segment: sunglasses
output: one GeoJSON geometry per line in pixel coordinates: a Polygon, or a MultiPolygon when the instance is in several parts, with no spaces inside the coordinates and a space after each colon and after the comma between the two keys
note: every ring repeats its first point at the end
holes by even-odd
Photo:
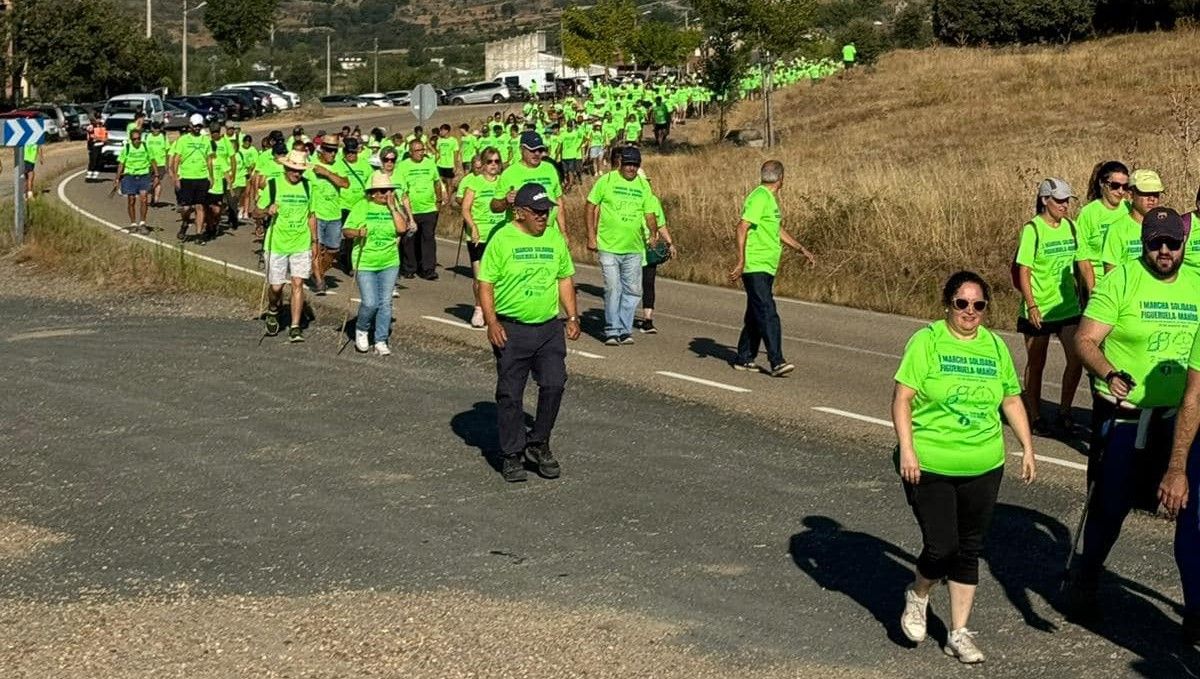
{"type": "Polygon", "coordinates": [[[381,162],[396,162],[397,158],[394,156],[386,156],[388,157],[383,157],[381,158],[381,162]]]}
{"type": "Polygon", "coordinates": [[[533,217],[540,219],[547,219],[550,211],[548,210],[537,210],[530,208],[526,208],[533,217]]]}
{"type": "Polygon", "coordinates": [[[1059,198],[1050,197],[1049,200],[1054,203],[1058,205],[1064,205],[1069,204],[1070,198],[1058,199],[1059,198]]]}
{"type": "Polygon", "coordinates": [[[1182,249],[1183,241],[1167,237],[1159,237],[1150,241],[1146,246],[1150,252],[1159,252],[1164,245],[1169,250],[1173,252],[1182,249]]]}
{"type": "Polygon", "coordinates": [[[500,158],[489,158],[482,161],[485,164],[498,164],[501,162],[500,158]]]}
{"type": "Polygon", "coordinates": [[[986,300],[977,300],[973,302],[960,298],[953,299],[953,307],[960,311],[964,311],[971,307],[977,312],[982,312],[987,309],[988,303],[986,300]]]}
{"type": "Polygon", "coordinates": [[[1162,192],[1143,192],[1138,190],[1134,187],[1133,193],[1138,196],[1145,197],[1160,198],[1162,192]]]}
{"type": "Polygon", "coordinates": [[[1110,181],[1105,183],[1108,189],[1115,192],[1120,191],[1126,191],[1129,187],[1128,183],[1124,183],[1118,182],[1110,181]]]}

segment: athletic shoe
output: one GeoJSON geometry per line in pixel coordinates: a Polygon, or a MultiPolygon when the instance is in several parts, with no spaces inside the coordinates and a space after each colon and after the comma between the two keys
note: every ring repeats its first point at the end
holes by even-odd
{"type": "Polygon", "coordinates": [[[427,274],[420,274],[420,278],[429,281],[435,281],[439,279],[439,274],[436,272],[432,272],[427,274]]]}
{"type": "Polygon", "coordinates": [[[976,633],[964,627],[950,632],[944,650],[946,654],[955,657],[961,662],[967,664],[983,663],[986,657],[975,644],[974,639],[976,633]]]}
{"type": "Polygon", "coordinates": [[[396,289],[394,287],[391,294],[392,298],[399,298],[400,296],[399,291],[396,289]]]}
{"type": "Polygon", "coordinates": [[[1039,417],[1030,423],[1032,433],[1038,436],[1049,438],[1053,437],[1055,432],[1054,427],[1047,423],[1045,418],[1039,417]]]}
{"type": "Polygon", "coordinates": [[[368,351],[370,346],[369,341],[369,335],[367,331],[357,330],[356,328],[355,335],[355,347],[357,352],[364,353],[368,351]]]}
{"type": "Polygon", "coordinates": [[[641,332],[645,334],[657,334],[657,329],[656,329],[652,320],[647,319],[642,322],[640,329],[641,332]]]}
{"type": "Polygon", "coordinates": [[[392,353],[385,342],[376,342],[374,346],[377,354],[380,356],[388,356],[392,353]]]}
{"type": "Polygon", "coordinates": [[[473,328],[484,328],[485,326],[483,313],[481,307],[475,306],[470,323],[473,328]]]}
{"type": "Polygon", "coordinates": [[[327,285],[324,282],[314,286],[314,294],[318,296],[325,296],[328,291],[327,285]]]}
{"type": "Polygon", "coordinates": [[[502,460],[501,473],[503,479],[507,482],[513,483],[526,481],[527,475],[521,455],[505,455],[502,460]]]}
{"type": "Polygon", "coordinates": [[[538,473],[542,476],[549,479],[554,479],[560,477],[561,469],[559,463],[554,457],[547,444],[539,444],[535,443],[528,445],[525,451],[525,456],[532,464],[536,465],[538,473]]]}
{"type": "Polygon", "coordinates": [[[786,362],[772,367],[769,373],[772,377],[781,377],[791,372],[795,369],[794,365],[786,362]]]}
{"type": "Polygon", "coordinates": [[[131,233],[137,230],[138,228],[138,223],[136,222],[131,222],[128,227],[127,231],[131,233]]]}
{"type": "Polygon", "coordinates": [[[753,362],[743,363],[736,362],[730,363],[734,369],[738,371],[749,372],[760,372],[761,370],[757,364],[753,362]]]}
{"type": "Polygon", "coordinates": [[[905,589],[905,607],[900,620],[901,629],[905,636],[914,643],[918,643],[926,639],[927,627],[927,611],[929,603],[929,596],[919,597],[910,587],[905,589]]]}
{"type": "Polygon", "coordinates": [[[301,326],[290,326],[288,334],[289,343],[297,343],[305,341],[301,326]]]}
{"type": "Polygon", "coordinates": [[[631,335],[625,334],[627,335],[622,335],[618,338],[621,345],[631,345],[635,343],[635,342],[631,335]]]}
{"type": "Polygon", "coordinates": [[[1192,615],[1185,614],[1182,627],[1184,643],[1188,645],[1200,648],[1200,614],[1192,615]]]}
{"type": "Polygon", "coordinates": [[[153,229],[147,225],[147,223],[143,221],[138,223],[139,229],[147,233],[152,233],[153,229]]]}
{"type": "Polygon", "coordinates": [[[609,346],[619,346],[621,342],[619,338],[614,336],[610,336],[605,338],[604,345],[609,346]]]}
{"type": "Polygon", "coordinates": [[[269,336],[276,336],[280,329],[278,317],[278,309],[270,308],[266,313],[265,319],[266,333],[269,336]]]}
{"type": "Polygon", "coordinates": [[[416,274],[414,273],[405,273],[401,276],[405,279],[414,279],[416,278],[416,274]]]}

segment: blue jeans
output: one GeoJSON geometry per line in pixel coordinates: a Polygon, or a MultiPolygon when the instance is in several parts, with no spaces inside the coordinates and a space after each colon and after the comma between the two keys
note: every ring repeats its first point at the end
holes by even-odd
{"type": "Polygon", "coordinates": [[[738,363],[744,365],[754,362],[758,354],[760,344],[764,344],[771,368],[781,365],[785,362],[782,352],[781,324],[773,296],[773,275],[765,273],[746,273],[741,276],[747,298],[747,303],[742,331],[738,342],[737,359],[738,363]]]}
{"type": "Polygon", "coordinates": [[[361,301],[356,323],[356,330],[369,332],[374,321],[374,343],[387,342],[389,335],[392,316],[392,291],[397,281],[399,266],[376,271],[357,271],[356,275],[360,293],[361,301]]]}
{"type": "Polygon", "coordinates": [[[643,253],[618,254],[600,251],[599,258],[605,284],[604,296],[605,318],[605,337],[618,337],[632,334],[634,316],[642,295],[642,271],[643,253]]]}

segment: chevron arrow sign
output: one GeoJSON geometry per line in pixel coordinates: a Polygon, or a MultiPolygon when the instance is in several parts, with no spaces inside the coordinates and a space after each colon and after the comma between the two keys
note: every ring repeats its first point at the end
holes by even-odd
{"type": "Polygon", "coordinates": [[[32,144],[43,144],[46,130],[44,121],[36,118],[5,119],[0,144],[7,147],[24,146],[32,144]]]}

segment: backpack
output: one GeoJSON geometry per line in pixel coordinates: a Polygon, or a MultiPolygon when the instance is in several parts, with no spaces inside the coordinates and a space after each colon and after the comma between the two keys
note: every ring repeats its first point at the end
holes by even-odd
{"type": "MultiPolygon", "coordinates": [[[[1010,266],[1010,277],[1012,286],[1020,293],[1020,266],[1016,260],[1017,254],[1015,251],[1010,266]]],[[[1036,258],[1037,250],[1040,244],[1040,236],[1033,221],[1031,220],[1023,224],[1022,231],[1027,227],[1033,227],[1034,233],[1034,255],[1036,258]]],[[[1078,241],[1074,222],[1068,218],[1063,217],[1070,229],[1072,238],[1076,243],[1078,249],[1078,241]]],[[[1078,280],[1077,266],[1073,264],[1073,272],[1078,280]]],[[[1019,238],[1018,240],[1018,251],[1019,249],[1019,238]]]]}

